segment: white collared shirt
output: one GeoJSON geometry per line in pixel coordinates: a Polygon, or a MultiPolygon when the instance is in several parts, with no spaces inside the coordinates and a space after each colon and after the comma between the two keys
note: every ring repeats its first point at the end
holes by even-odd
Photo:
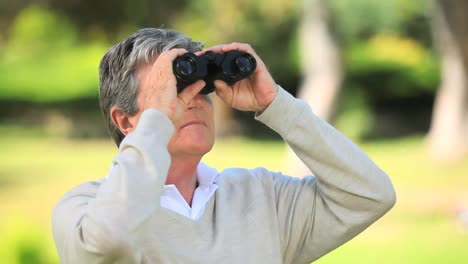
{"type": "MultiPolygon", "coordinates": [[[[195,189],[192,200],[192,207],[190,207],[174,184],[164,185],[162,194],[160,198],[160,205],[165,208],[196,221],[200,219],[203,213],[207,203],[218,187],[218,185],[214,183],[218,175],[218,171],[202,162],[200,162],[197,167],[197,173],[198,187],[195,189]]],[[[110,164],[110,172],[112,169],[114,164],[110,164]]],[[[109,177],[110,173],[105,177],[109,177]]]]}
{"type": "Polygon", "coordinates": [[[178,190],[174,184],[165,185],[160,200],[161,206],[196,221],[200,219],[203,213],[207,203],[218,187],[214,182],[218,174],[217,170],[201,162],[200,162],[197,168],[197,177],[199,185],[195,190],[192,200],[192,207],[190,207],[178,190]]]}

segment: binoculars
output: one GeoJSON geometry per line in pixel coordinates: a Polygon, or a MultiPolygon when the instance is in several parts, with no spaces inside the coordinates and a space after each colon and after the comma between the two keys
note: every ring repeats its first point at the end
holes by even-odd
{"type": "Polygon", "coordinates": [[[229,85],[232,85],[240,80],[248,77],[256,70],[256,61],[254,57],[248,53],[236,51],[230,51],[226,53],[216,53],[208,50],[207,52],[199,56],[198,56],[193,53],[187,53],[176,58],[173,62],[173,71],[177,81],[177,92],[179,93],[187,86],[194,83],[199,80],[204,80],[206,84],[204,88],[199,92],[202,94],[209,94],[215,90],[214,81],[217,80],[221,80],[225,82],[229,85]]]}

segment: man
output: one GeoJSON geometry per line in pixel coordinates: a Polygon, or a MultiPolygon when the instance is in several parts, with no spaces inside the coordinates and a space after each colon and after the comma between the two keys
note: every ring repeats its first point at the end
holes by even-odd
{"type": "Polygon", "coordinates": [[[329,125],[314,115],[306,103],[293,97],[275,83],[263,62],[249,45],[237,43],[220,45],[207,49],[219,53],[235,50],[252,54],[257,61],[257,68],[251,76],[236,83],[231,87],[222,81],[215,82],[217,96],[236,109],[255,112],[255,118],[280,134],[315,174],[302,179],[289,177],[263,168],[251,169],[233,168],[218,172],[199,161],[214,145],[213,107],[210,97],[199,93],[206,83],[199,80],[178,94],[172,67],[173,60],[188,51],[201,53],[201,45],[174,31],[162,29],[142,29],[108,51],[100,64],[100,104],[111,134],[120,149],[106,178],[78,186],[65,195],[54,210],[53,221],[53,234],[62,263],[310,263],[352,238],[380,217],[394,205],[395,197],[391,181],[360,149],[329,125]]]}

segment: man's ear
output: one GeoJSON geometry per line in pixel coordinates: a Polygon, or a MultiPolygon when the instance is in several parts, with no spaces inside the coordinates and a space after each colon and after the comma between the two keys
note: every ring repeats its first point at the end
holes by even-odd
{"type": "Polygon", "coordinates": [[[130,133],[136,128],[136,124],[134,118],[133,118],[115,106],[111,108],[110,112],[110,116],[111,120],[118,129],[126,136],[130,133]]]}

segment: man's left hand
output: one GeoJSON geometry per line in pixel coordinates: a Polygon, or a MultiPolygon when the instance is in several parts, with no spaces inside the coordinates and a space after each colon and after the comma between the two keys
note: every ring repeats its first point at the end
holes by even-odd
{"type": "Polygon", "coordinates": [[[218,53],[226,53],[230,51],[235,50],[248,53],[255,57],[257,64],[256,70],[248,78],[240,80],[231,86],[227,85],[224,81],[218,80],[214,82],[216,89],[216,94],[226,103],[230,105],[234,108],[243,111],[254,111],[260,113],[264,111],[268,107],[275,97],[278,91],[278,87],[266,67],[264,63],[249,44],[239,43],[218,45],[205,50],[202,52],[211,51],[218,53]]]}

